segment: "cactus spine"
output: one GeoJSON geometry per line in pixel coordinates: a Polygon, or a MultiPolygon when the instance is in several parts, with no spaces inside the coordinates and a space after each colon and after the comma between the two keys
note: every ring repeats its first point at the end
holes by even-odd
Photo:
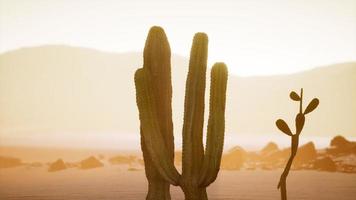
{"type": "Polygon", "coordinates": [[[189,65],[189,70],[186,85],[183,132],[183,158],[182,175],[179,174],[173,163],[174,152],[172,122],[172,113],[171,104],[172,90],[170,74],[170,66],[169,59],[170,55],[168,42],[163,30],[159,27],[152,27],[146,42],[144,57],[144,67],[137,70],[135,75],[136,97],[141,126],[141,145],[144,157],[146,173],[149,183],[160,196],[150,196],[150,186],[147,198],[148,199],[170,199],[169,192],[161,192],[167,188],[161,186],[156,183],[168,183],[180,186],[184,192],[186,200],[203,200],[207,199],[206,187],[215,181],[219,171],[224,139],[225,115],[226,90],[227,82],[227,69],[225,63],[215,63],[211,71],[210,111],[208,123],[206,148],[204,153],[203,139],[204,107],[208,41],[207,35],[203,33],[198,33],[194,36],[189,65]],[[155,178],[151,178],[153,173],[155,178]],[[162,193],[166,195],[162,198],[162,193]]]}
{"type": "Polygon", "coordinates": [[[276,125],[278,129],[287,135],[291,137],[291,154],[289,159],[282,174],[281,175],[277,188],[280,189],[281,195],[281,199],[283,200],[287,200],[287,194],[286,181],[291,167],[294,159],[297,153],[299,142],[299,137],[304,126],[305,122],[305,115],[309,114],[311,112],[316,109],[319,104],[319,100],[315,97],[308,105],[304,112],[303,109],[303,89],[302,87],[300,95],[293,91],[290,94],[290,98],[294,101],[300,102],[299,103],[299,113],[297,113],[295,120],[295,125],[296,129],[295,134],[293,134],[287,123],[282,119],[278,119],[276,122],[276,125]]]}

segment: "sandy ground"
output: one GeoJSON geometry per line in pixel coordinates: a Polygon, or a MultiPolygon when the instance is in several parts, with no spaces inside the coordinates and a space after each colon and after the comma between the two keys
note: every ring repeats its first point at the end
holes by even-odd
{"type": "MultiPolygon", "coordinates": [[[[48,173],[45,167],[35,168],[20,167],[0,170],[0,199],[5,200],[25,199],[28,200],[40,200],[48,199],[53,200],[70,199],[77,200],[122,199],[129,200],[145,198],[147,184],[143,170],[137,171],[127,171],[124,167],[108,165],[102,168],[88,170],[68,169],[63,171],[48,173]]],[[[280,171],[222,171],[219,175],[218,180],[209,187],[208,191],[210,199],[221,200],[237,199],[240,200],[274,200],[279,199],[279,193],[276,186],[279,177],[280,171]]],[[[289,195],[290,199],[297,200],[354,200],[356,196],[356,174],[330,173],[326,172],[306,171],[292,171],[288,180],[289,195]]],[[[183,199],[183,195],[179,188],[172,187],[172,199],[183,199]]]]}

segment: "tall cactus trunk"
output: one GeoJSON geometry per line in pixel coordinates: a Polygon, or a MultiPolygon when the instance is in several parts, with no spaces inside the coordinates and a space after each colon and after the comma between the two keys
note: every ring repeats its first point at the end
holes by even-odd
{"type": "Polygon", "coordinates": [[[188,199],[200,199],[201,193],[202,193],[199,182],[200,174],[204,157],[203,135],[204,115],[204,107],[206,80],[206,76],[208,45],[207,35],[203,33],[197,33],[194,37],[191,51],[188,74],[186,82],[184,113],[183,136],[182,167],[183,191],[189,196],[193,197],[188,199]]]}
{"type": "Polygon", "coordinates": [[[185,198],[185,200],[208,200],[206,189],[206,187],[198,187],[188,186],[182,185],[181,187],[183,191],[185,198]]]}
{"type": "MultiPolygon", "coordinates": [[[[174,146],[172,118],[171,101],[172,96],[171,73],[171,67],[170,58],[171,56],[169,43],[162,28],[158,27],[153,27],[149,33],[144,50],[144,63],[143,68],[147,70],[149,76],[151,76],[152,84],[153,88],[152,89],[153,94],[157,107],[157,117],[159,121],[160,131],[169,155],[169,162],[174,163],[174,146]]],[[[146,200],[155,200],[159,199],[166,200],[170,200],[170,185],[159,173],[153,163],[143,139],[145,134],[144,130],[141,129],[141,146],[144,158],[146,176],[148,180],[149,188],[148,194],[146,200]]]]}
{"type": "Polygon", "coordinates": [[[148,153],[147,147],[146,146],[143,141],[142,136],[141,139],[141,149],[142,149],[145,166],[145,170],[146,176],[148,180],[148,192],[146,198],[146,200],[155,200],[159,199],[166,200],[171,200],[170,191],[170,183],[165,180],[159,173],[159,172],[154,165],[148,153]]]}
{"type": "Polygon", "coordinates": [[[149,182],[149,193],[146,199],[170,199],[170,195],[166,195],[168,190],[163,180],[182,188],[186,200],[208,200],[206,189],[217,177],[219,171],[224,141],[225,121],[225,110],[227,78],[227,66],[223,63],[215,63],[211,71],[211,81],[209,115],[206,146],[204,153],[203,138],[204,108],[208,44],[207,34],[198,33],[194,36],[189,65],[189,70],[186,85],[184,112],[182,170],[182,175],[180,175],[174,165],[174,155],[173,132],[171,103],[172,91],[170,72],[170,52],[168,42],[163,30],[154,26],[150,31],[145,47],[144,58],[144,67],[135,72],[136,100],[140,115],[142,147],[145,163],[146,175],[149,182]]]}

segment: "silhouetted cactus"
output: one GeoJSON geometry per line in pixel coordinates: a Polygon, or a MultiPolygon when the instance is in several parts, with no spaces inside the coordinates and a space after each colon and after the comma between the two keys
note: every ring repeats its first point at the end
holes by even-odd
{"type": "Polygon", "coordinates": [[[182,175],[176,169],[173,162],[174,153],[172,122],[172,113],[171,104],[172,90],[170,72],[170,53],[168,41],[162,28],[158,27],[152,27],[146,42],[144,57],[144,67],[137,70],[135,75],[136,99],[140,115],[141,131],[141,144],[144,156],[146,172],[150,187],[147,199],[170,199],[168,183],[181,187],[187,200],[203,200],[207,199],[206,187],[215,181],[219,170],[223,147],[225,123],[225,111],[227,76],[227,69],[224,63],[215,63],[211,71],[210,112],[208,124],[206,149],[204,153],[203,140],[204,105],[205,94],[208,38],[206,34],[198,33],[194,36],[189,65],[189,69],[186,85],[183,136],[182,175]],[[159,185],[157,180],[163,184],[159,185]]]}
{"type": "Polygon", "coordinates": [[[290,170],[293,160],[297,153],[299,142],[299,136],[304,126],[305,120],[305,115],[313,111],[319,104],[319,99],[315,98],[308,104],[307,108],[306,108],[303,113],[303,87],[301,90],[300,97],[296,92],[292,91],[290,94],[290,98],[295,101],[299,101],[299,113],[297,113],[295,120],[295,122],[296,130],[294,135],[285,121],[281,119],[276,120],[276,125],[280,131],[281,130],[284,133],[291,137],[291,153],[290,157],[280,178],[277,188],[280,189],[281,193],[281,199],[283,200],[287,200],[286,180],[290,170]]]}
{"type": "MultiPolygon", "coordinates": [[[[172,115],[171,102],[172,96],[171,73],[171,56],[170,47],[166,36],[162,28],[158,27],[152,27],[147,38],[144,50],[144,61],[143,70],[147,71],[147,75],[150,80],[150,92],[157,109],[155,109],[156,114],[155,119],[158,123],[161,140],[164,141],[158,145],[166,146],[164,150],[167,154],[167,162],[174,163],[174,147],[173,132],[172,115]]],[[[149,187],[148,188],[147,200],[154,200],[158,199],[167,200],[171,199],[170,196],[170,183],[161,176],[158,170],[154,165],[152,159],[149,154],[148,145],[144,142],[145,130],[144,125],[141,123],[141,147],[144,159],[146,176],[148,180],[149,187]]],[[[137,92],[137,99],[141,98],[138,91],[137,92]]],[[[134,81],[138,81],[137,76],[134,81]]],[[[138,77],[139,72],[137,72],[138,77]]]]}

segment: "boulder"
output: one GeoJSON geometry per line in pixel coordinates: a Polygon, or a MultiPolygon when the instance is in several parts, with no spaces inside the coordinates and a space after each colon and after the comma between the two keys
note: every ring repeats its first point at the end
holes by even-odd
{"type": "Polygon", "coordinates": [[[349,141],[342,136],[337,136],[333,138],[330,143],[330,148],[327,149],[327,153],[334,156],[340,156],[345,155],[356,154],[356,143],[354,142],[349,141]]]}
{"type": "Polygon", "coordinates": [[[128,165],[134,162],[135,162],[136,158],[135,156],[127,156],[119,155],[114,157],[113,157],[109,159],[109,162],[114,165],[117,165],[128,164],[128,165]]]}
{"type": "Polygon", "coordinates": [[[245,150],[238,146],[235,147],[228,151],[228,153],[223,155],[222,157],[221,168],[227,170],[237,170],[241,169],[245,162],[247,153],[246,152],[245,150]]]}
{"type": "Polygon", "coordinates": [[[339,135],[335,137],[331,140],[330,145],[330,146],[334,146],[335,147],[340,148],[351,145],[352,143],[342,136],[339,135]]]}
{"type": "Polygon", "coordinates": [[[301,167],[310,163],[317,158],[317,152],[315,148],[315,146],[313,142],[308,142],[308,143],[301,146],[298,149],[296,157],[294,158],[293,165],[296,167],[301,167]]]}
{"type": "Polygon", "coordinates": [[[324,171],[329,171],[331,172],[336,171],[337,167],[335,163],[331,158],[327,156],[328,157],[319,158],[314,161],[313,166],[314,169],[324,171]]]}
{"type": "Polygon", "coordinates": [[[261,157],[261,161],[265,163],[275,163],[273,164],[279,163],[283,163],[289,158],[290,154],[290,148],[286,148],[286,149],[276,151],[269,154],[265,155],[261,157]]]}
{"type": "Polygon", "coordinates": [[[273,142],[269,142],[260,152],[263,156],[264,155],[270,154],[274,152],[279,151],[278,145],[277,144],[273,142]]]}
{"type": "Polygon", "coordinates": [[[102,154],[99,154],[98,156],[99,160],[104,160],[105,158],[106,157],[102,154]]]}
{"type": "Polygon", "coordinates": [[[76,168],[80,167],[80,164],[77,162],[67,162],[65,163],[68,169],[69,168],[76,168]]]}
{"type": "Polygon", "coordinates": [[[126,170],[130,171],[140,171],[140,169],[132,167],[131,167],[126,170]]]}
{"type": "Polygon", "coordinates": [[[102,162],[101,162],[96,158],[93,156],[90,157],[81,161],[80,164],[80,169],[90,169],[99,167],[103,167],[104,166],[102,162]]]}
{"type": "Polygon", "coordinates": [[[174,160],[174,164],[178,166],[181,166],[182,164],[182,152],[180,151],[176,151],[175,153],[174,160]]]}
{"type": "Polygon", "coordinates": [[[351,155],[347,155],[336,157],[333,160],[336,164],[338,167],[338,171],[348,173],[356,173],[356,155],[352,154],[351,155]]]}
{"type": "MultiPolygon", "coordinates": [[[[315,146],[313,142],[309,142],[309,143],[303,145],[298,148],[297,154],[293,161],[293,165],[292,165],[294,169],[299,169],[310,168],[311,166],[312,161],[316,159],[317,155],[317,150],[316,152],[315,146]]],[[[273,168],[271,169],[277,168],[284,167],[291,154],[291,149],[289,148],[285,148],[285,149],[273,151],[273,152],[261,156],[261,160],[263,168],[273,168]]]]}
{"type": "Polygon", "coordinates": [[[58,160],[50,164],[49,167],[48,171],[50,172],[54,172],[67,169],[67,168],[63,160],[62,159],[58,159],[58,160]]]}
{"type": "Polygon", "coordinates": [[[142,166],[144,166],[144,162],[143,158],[141,158],[137,160],[138,164],[142,166]]]}
{"type": "Polygon", "coordinates": [[[23,164],[21,160],[17,158],[7,157],[0,156],[0,169],[3,168],[10,168],[20,166],[23,164]]]}
{"type": "Polygon", "coordinates": [[[338,171],[345,173],[356,173],[356,167],[355,165],[341,164],[339,167],[338,171]]]}

